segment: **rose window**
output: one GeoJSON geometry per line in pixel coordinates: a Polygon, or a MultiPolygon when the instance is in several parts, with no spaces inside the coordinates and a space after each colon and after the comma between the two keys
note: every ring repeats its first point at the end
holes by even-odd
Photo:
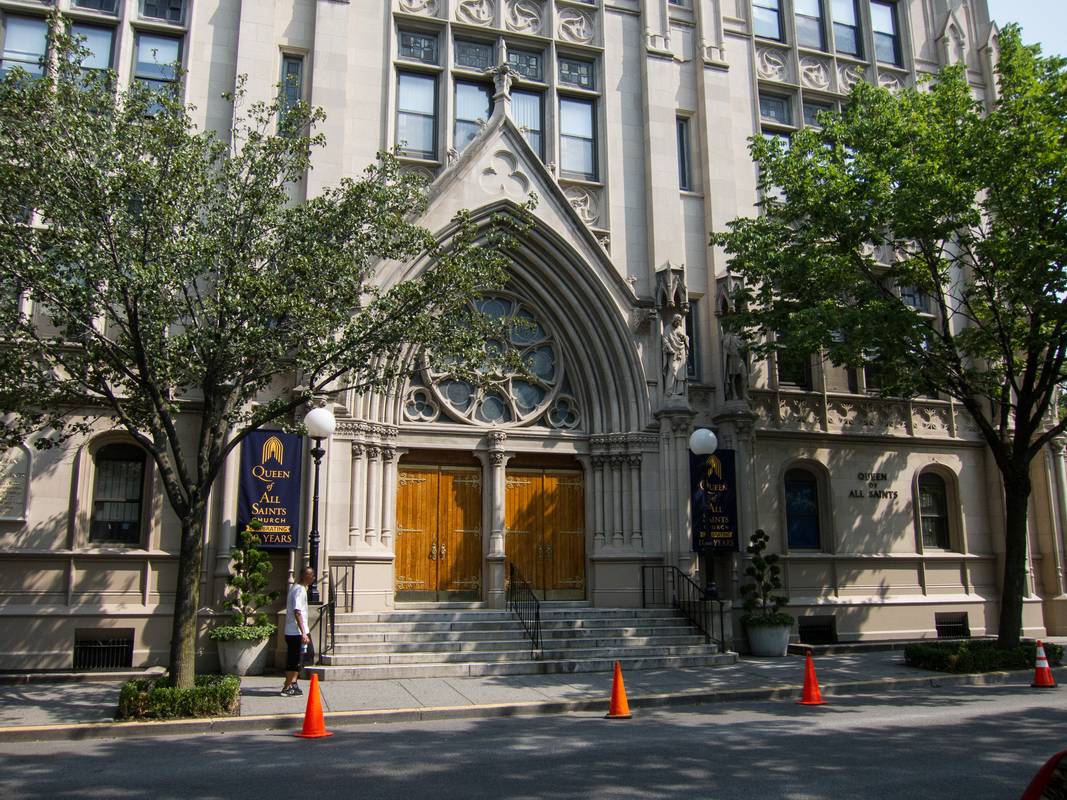
{"type": "MultiPolygon", "coordinates": [[[[451,374],[444,369],[425,369],[424,381],[443,410],[450,418],[476,425],[511,426],[530,424],[544,415],[550,427],[565,429],[577,428],[580,420],[578,405],[565,386],[560,350],[552,334],[520,300],[495,295],[476,302],[478,310],[493,320],[508,322],[501,337],[485,342],[486,355],[497,356],[516,355],[525,367],[525,372],[514,370],[493,374],[483,372],[484,384],[478,385],[451,374]]],[[[420,386],[409,394],[407,417],[414,421],[430,421],[433,412],[422,412],[423,405],[434,406],[421,392],[427,391],[420,386]]]]}

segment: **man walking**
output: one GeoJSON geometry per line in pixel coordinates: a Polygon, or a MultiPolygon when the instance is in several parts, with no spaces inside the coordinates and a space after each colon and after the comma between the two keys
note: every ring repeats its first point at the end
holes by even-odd
{"type": "Polygon", "coordinates": [[[307,589],[315,580],[315,571],[310,567],[305,567],[301,572],[299,581],[293,584],[288,593],[287,599],[285,625],[284,631],[287,650],[284,684],[280,692],[280,696],[295,696],[304,694],[297,683],[303,654],[307,651],[310,640],[307,589]]]}

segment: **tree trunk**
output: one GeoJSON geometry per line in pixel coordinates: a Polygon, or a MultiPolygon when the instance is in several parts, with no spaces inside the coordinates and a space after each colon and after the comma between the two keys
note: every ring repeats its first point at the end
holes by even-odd
{"type": "Polygon", "coordinates": [[[174,686],[188,688],[194,686],[197,621],[203,548],[204,508],[200,503],[190,507],[186,517],[181,520],[181,539],[170,652],[170,675],[174,686]]]}
{"type": "Polygon", "coordinates": [[[1023,599],[1026,593],[1027,514],[1031,486],[1027,465],[1002,475],[1005,500],[1005,546],[1004,567],[998,639],[999,647],[1013,647],[1019,643],[1022,631],[1023,599]]]}

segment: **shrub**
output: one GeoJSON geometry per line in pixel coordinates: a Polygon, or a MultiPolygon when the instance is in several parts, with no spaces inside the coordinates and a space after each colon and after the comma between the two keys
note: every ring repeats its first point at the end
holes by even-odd
{"type": "Polygon", "coordinates": [[[233,676],[197,675],[193,688],[178,688],[171,685],[168,678],[130,680],[121,687],[116,719],[167,719],[189,717],[233,716],[239,712],[240,690],[240,678],[233,676]]]}
{"type": "MultiPolygon", "coordinates": [[[[984,639],[916,643],[907,645],[904,652],[906,664],[913,667],[951,673],[978,673],[996,671],[1034,669],[1036,657],[1036,643],[1024,642],[1014,647],[1005,649],[998,647],[996,640],[984,639]]],[[[1064,647],[1051,643],[1044,643],[1044,649],[1051,666],[1057,666],[1062,662],[1064,647]]]]}
{"type": "Polygon", "coordinates": [[[269,622],[264,608],[275,601],[279,595],[278,591],[265,592],[272,566],[268,554],[261,549],[258,532],[262,527],[262,523],[254,518],[240,534],[239,545],[231,550],[232,565],[227,582],[229,589],[225,608],[231,613],[231,625],[214,627],[209,633],[210,638],[216,641],[250,640],[266,638],[274,634],[276,626],[269,622]]]}
{"type": "Polygon", "coordinates": [[[752,563],[744,572],[752,581],[742,586],[740,590],[743,597],[744,612],[741,619],[744,625],[749,627],[760,626],[791,626],[794,618],[780,610],[789,600],[782,592],[781,569],[778,565],[779,555],[772,553],[764,555],[769,543],[769,537],[762,529],[758,529],[752,535],[746,550],[751,557],[752,563]]]}

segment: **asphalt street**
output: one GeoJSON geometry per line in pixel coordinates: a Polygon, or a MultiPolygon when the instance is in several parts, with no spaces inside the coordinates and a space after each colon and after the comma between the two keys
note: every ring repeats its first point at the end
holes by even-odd
{"type": "Polygon", "coordinates": [[[640,712],[630,721],[606,720],[592,713],[523,718],[448,721],[339,727],[331,738],[308,741],[277,732],[75,742],[0,743],[0,798],[21,798],[401,798],[409,800],[428,798],[747,798],[801,800],[820,798],[1017,798],[1045,758],[1067,746],[1067,690],[1047,691],[994,686],[892,691],[875,695],[835,696],[825,707],[802,707],[788,701],[704,705],[640,712]]]}

